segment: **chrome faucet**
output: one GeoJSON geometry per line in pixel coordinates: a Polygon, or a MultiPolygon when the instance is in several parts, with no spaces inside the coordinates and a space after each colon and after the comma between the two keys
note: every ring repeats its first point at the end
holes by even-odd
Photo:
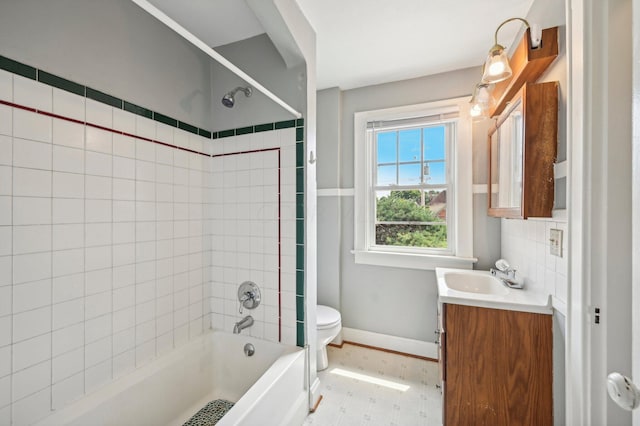
{"type": "Polygon", "coordinates": [[[236,323],[235,324],[233,331],[234,334],[240,334],[241,330],[242,330],[249,327],[253,325],[254,321],[252,317],[252,316],[249,315],[245,317],[240,321],[236,323]]]}
{"type": "Polygon", "coordinates": [[[507,261],[503,259],[499,259],[496,263],[496,268],[490,268],[491,275],[495,276],[502,281],[503,284],[509,288],[516,289],[523,289],[524,285],[523,281],[516,278],[516,268],[511,267],[507,261]]]}

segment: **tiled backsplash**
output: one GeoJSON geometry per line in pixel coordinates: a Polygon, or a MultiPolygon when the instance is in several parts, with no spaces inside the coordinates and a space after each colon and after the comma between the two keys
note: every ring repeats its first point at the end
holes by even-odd
{"type": "Polygon", "coordinates": [[[524,278],[526,286],[554,296],[554,307],[566,316],[567,290],[567,267],[568,263],[567,250],[568,245],[567,238],[567,223],[550,220],[539,220],[531,219],[525,220],[501,219],[501,254],[512,266],[517,268],[517,276],[524,278]],[[562,230],[562,257],[550,254],[550,229],[557,229],[562,230]]]}
{"type": "MultiPolygon", "coordinates": [[[[245,275],[267,288],[262,313],[252,333],[278,341],[273,326],[282,322],[282,340],[292,344],[304,342],[302,308],[296,313],[296,293],[303,297],[303,272],[302,233],[295,223],[304,221],[296,203],[304,190],[295,166],[303,167],[296,154],[302,147],[302,119],[212,133],[123,101],[113,107],[110,96],[90,89],[37,70],[40,80],[0,70],[0,316],[0,424],[26,424],[177,347],[210,327],[212,321],[230,331],[229,322],[210,315],[212,280],[225,283],[226,308],[239,308],[230,298],[245,275]],[[276,151],[231,156],[215,157],[219,154],[242,151],[247,140],[252,148],[257,140],[278,148],[282,163],[274,163],[276,151]],[[260,224],[261,219],[275,224],[280,217],[280,233],[260,224]],[[274,269],[282,272],[274,285],[274,269]],[[280,174],[280,192],[273,181],[280,174]],[[281,256],[274,259],[274,241],[281,256]],[[239,223],[247,212],[249,223],[239,223]],[[274,217],[274,205],[282,208],[274,217]]],[[[0,68],[6,68],[6,58],[0,57],[0,68]]]]}

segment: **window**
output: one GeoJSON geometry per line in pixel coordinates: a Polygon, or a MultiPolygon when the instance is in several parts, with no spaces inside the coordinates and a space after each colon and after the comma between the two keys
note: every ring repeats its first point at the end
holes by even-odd
{"type": "Polygon", "coordinates": [[[475,260],[471,258],[472,246],[470,120],[467,114],[468,99],[457,99],[426,104],[355,113],[355,249],[356,263],[364,263],[425,269],[432,269],[437,266],[470,267],[475,260]]]}

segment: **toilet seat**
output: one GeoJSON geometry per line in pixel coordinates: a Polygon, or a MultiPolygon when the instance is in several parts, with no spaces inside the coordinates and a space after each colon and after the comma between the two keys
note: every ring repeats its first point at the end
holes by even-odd
{"type": "Polygon", "coordinates": [[[331,328],[336,326],[341,322],[341,318],[340,313],[336,310],[330,307],[322,305],[317,305],[317,312],[316,310],[317,318],[317,329],[321,330],[331,328]]]}

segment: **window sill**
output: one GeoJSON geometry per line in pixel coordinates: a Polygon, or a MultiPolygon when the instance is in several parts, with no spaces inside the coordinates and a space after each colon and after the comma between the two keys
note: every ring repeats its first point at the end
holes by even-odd
{"type": "Polygon", "coordinates": [[[363,264],[392,267],[425,270],[433,270],[437,267],[465,269],[472,269],[474,263],[477,262],[477,258],[467,258],[452,256],[444,256],[404,253],[373,251],[352,250],[351,253],[355,255],[355,264],[363,264]]]}

